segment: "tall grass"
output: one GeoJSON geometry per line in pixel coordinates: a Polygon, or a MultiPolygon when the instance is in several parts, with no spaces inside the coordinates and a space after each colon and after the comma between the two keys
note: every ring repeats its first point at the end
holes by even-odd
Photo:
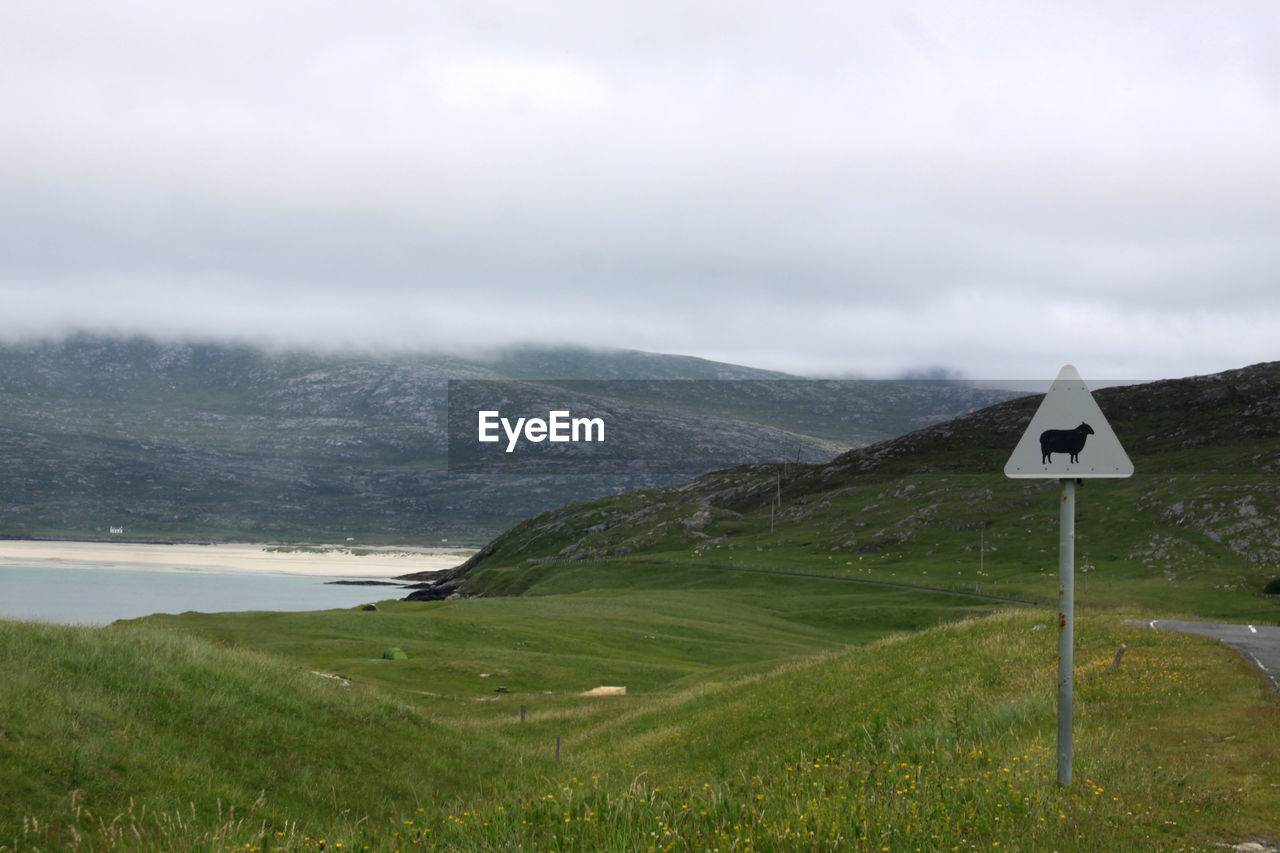
{"type": "Polygon", "coordinates": [[[1197,638],[1142,631],[1108,615],[1083,615],[1078,623],[1076,784],[1064,789],[1054,784],[1054,632],[1036,629],[1039,613],[1021,610],[895,636],[864,646],[794,658],[770,671],[710,679],[649,695],[590,699],[528,695],[481,703],[435,701],[405,710],[404,696],[316,677],[283,661],[158,631],[51,629],[5,622],[0,637],[8,672],[21,663],[29,671],[6,695],[0,753],[5,791],[0,849],[395,850],[1099,850],[1212,850],[1213,844],[1274,833],[1277,705],[1265,686],[1233,653],[1197,638]],[[292,726],[305,727],[311,737],[284,747],[292,726]],[[1109,665],[1118,643],[1130,646],[1118,670],[1109,665]],[[550,748],[558,735],[564,746],[559,763],[550,748]],[[76,776],[58,774],[67,762],[78,763],[76,776]],[[530,708],[522,724],[516,703],[530,708]]]}
{"type": "Polygon", "coordinates": [[[0,622],[0,656],[5,674],[0,713],[0,828],[25,827],[59,843],[124,830],[136,836],[145,828],[163,838],[172,827],[251,823],[295,824],[302,829],[348,821],[384,820],[406,807],[474,784],[496,770],[495,752],[479,737],[462,737],[430,720],[411,700],[348,687],[281,660],[173,632],[144,629],[92,629],[0,622]]]}

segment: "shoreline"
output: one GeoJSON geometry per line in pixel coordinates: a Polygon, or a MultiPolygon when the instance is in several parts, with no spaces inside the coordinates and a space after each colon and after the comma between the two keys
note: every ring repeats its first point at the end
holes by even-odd
{"type": "Polygon", "coordinates": [[[263,573],[354,578],[391,578],[410,573],[444,571],[462,564],[475,549],[398,546],[358,546],[359,556],[348,546],[301,546],[237,543],[201,544],[177,543],[171,544],[72,540],[15,540],[0,540],[0,566],[128,569],[150,571],[192,571],[238,573],[263,573]]]}

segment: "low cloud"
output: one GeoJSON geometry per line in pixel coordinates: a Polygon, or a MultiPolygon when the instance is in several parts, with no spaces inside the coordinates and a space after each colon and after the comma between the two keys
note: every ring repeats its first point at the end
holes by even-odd
{"type": "Polygon", "coordinates": [[[1275,358],[1280,332],[1280,121],[1275,13],[1250,4],[1138,8],[1009,4],[981,15],[946,4],[836,8],[820,3],[661,9],[639,4],[446,4],[322,5],[301,16],[287,5],[232,3],[213,12],[159,3],[58,15],[47,3],[12,2],[0,40],[0,102],[12,119],[0,147],[0,335],[11,338],[86,329],[350,348],[484,347],[519,342],[566,342],[679,352],[804,373],[883,375],[938,364],[976,375],[1052,376],[1065,360],[1106,376],[1177,376],[1275,358]]]}

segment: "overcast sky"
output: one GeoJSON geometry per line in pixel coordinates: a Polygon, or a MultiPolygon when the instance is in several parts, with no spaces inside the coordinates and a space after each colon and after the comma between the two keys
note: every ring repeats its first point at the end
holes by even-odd
{"type": "Polygon", "coordinates": [[[1087,378],[1188,376],[1280,358],[1280,19],[1275,2],[970,2],[519,0],[444,2],[81,2],[6,0],[0,10],[0,338],[9,340],[81,329],[327,346],[432,349],[553,341],[680,353],[814,375],[884,375],[939,364],[975,377],[1052,377],[1069,361],[1087,378]]]}

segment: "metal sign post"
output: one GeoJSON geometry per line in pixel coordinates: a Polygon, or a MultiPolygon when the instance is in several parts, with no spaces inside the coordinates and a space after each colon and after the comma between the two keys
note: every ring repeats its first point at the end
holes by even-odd
{"type": "Polygon", "coordinates": [[[1009,478],[1059,479],[1060,489],[1058,727],[1058,784],[1066,787],[1072,781],[1073,725],[1075,491],[1077,478],[1127,478],[1133,474],[1133,466],[1074,366],[1063,367],[1014,450],[1004,469],[1009,478]]]}
{"type": "Polygon", "coordinates": [[[1059,594],[1058,742],[1058,785],[1068,786],[1072,780],[1073,722],[1074,554],[1075,522],[1075,481],[1064,477],[1059,481],[1061,488],[1060,515],[1059,594]]]}

